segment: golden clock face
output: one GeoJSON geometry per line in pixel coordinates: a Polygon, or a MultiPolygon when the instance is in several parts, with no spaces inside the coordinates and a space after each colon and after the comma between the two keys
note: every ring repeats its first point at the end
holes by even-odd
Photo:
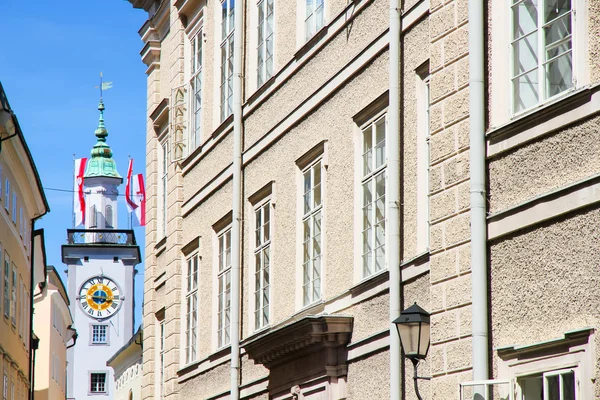
{"type": "Polygon", "coordinates": [[[77,299],[83,311],[91,318],[99,320],[109,318],[118,312],[123,299],[118,285],[112,279],[102,276],[98,276],[88,279],[81,287],[77,299]]]}

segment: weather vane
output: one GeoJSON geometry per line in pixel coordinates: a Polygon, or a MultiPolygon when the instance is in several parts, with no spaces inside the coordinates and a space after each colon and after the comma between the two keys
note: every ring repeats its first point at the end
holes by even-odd
{"type": "Polygon", "coordinates": [[[101,71],[100,74],[100,85],[94,87],[100,89],[100,99],[102,102],[102,94],[103,90],[107,90],[111,88],[112,88],[112,82],[103,82],[103,75],[101,71]]]}

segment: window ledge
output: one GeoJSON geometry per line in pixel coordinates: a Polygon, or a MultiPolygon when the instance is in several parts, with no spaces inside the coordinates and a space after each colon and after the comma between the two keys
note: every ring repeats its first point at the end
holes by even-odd
{"type": "Polygon", "coordinates": [[[600,84],[593,84],[571,91],[552,101],[540,105],[526,112],[515,117],[505,124],[497,127],[493,127],[485,134],[488,141],[488,158],[540,137],[595,114],[600,110],[594,103],[600,101],[598,93],[600,89],[600,84]]]}
{"type": "Polygon", "coordinates": [[[559,338],[533,344],[520,346],[516,345],[494,348],[498,352],[498,356],[504,360],[515,358],[519,358],[531,356],[534,353],[543,353],[549,349],[556,350],[557,347],[571,347],[574,345],[578,345],[588,343],[590,335],[596,330],[592,327],[587,327],[581,329],[565,332],[563,338],[559,338]]]}

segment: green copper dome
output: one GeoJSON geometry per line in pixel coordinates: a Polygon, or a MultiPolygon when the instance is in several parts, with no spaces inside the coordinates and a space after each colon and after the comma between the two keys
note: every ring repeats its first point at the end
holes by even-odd
{"type": "Polygon", "coordinates": [[[103,112],[105,108],[101,98],[98,108],[100,115],[97,129],[95,130],[95,134],[98,139],[91,151],[91,158],[88,160],[84,178],[91,177],[107,177],[122,178],[119,174],[117,170],[115,161],[112,158],[112,151],[106,142],[106,137],[108,136],[108,132],[104,124],[103,112]]]}

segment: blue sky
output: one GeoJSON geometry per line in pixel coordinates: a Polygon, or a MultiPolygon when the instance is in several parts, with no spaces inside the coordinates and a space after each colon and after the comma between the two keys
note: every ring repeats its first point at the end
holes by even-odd
{"type": "MultiPolygon", "coordinates": [[[[146,69],[139,56],[143,44],[137,32],[146,19],[145,11],[136,9],[126,0],[91,1],[69,0],[32,2],[20,0],[3,0],[2,5],[2,44],[0,48],[0,79],[32,153],[45,188],[72,190],[73,158],[87,157],[95,141],[94,131],[97,125],[99,92],[96,88],[101,70],[106,81],[113,81],[113,88],[104,92],[105,121],[109,134],[107,140],[113,151],[119,172],[124,178],[127,173],[128,156],[134,157],[134,172],[145,173],[146,69]]],[[[61,245],[65,243],[66,230],[72,226],[72,193],[45,190],[52,211],[36,224],[37,228],[44,228],[48,263],[57,267],[66,283],[65,267],[61,260],[61,245]]],[[[143,287],[143,264],[138,266],[139,273],[136,278],[136,327],[140,321],[143,287]]],[[[121,201],[119,208],[119,226],[127,229],[125,202],[121,201]]],[[[136,227],[135,233],[143,253],[144,231],[136,227]]],[[[124,183],[119,191],[125,192],[124,183]]]]}

